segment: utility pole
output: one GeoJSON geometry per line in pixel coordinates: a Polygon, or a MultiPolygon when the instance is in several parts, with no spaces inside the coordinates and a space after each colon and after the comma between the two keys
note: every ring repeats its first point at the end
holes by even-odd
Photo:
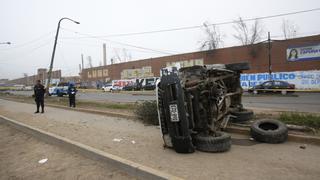
{"type": "Polygon", "coordinates": [[[48,81],[46,87],[46,91],[48,96],[49,94],[49,89],[51,78],[52,71],[54,59],[56,47],[58,37],[60,28],[60,24],[62,20],[67,19],[65,20],[69,20],[77,24],[81,24],[80,23],[69,18],[63,17],[65,18],[62,18],[59,20],[57,29],[55,39],[52,55],[51,59],[50,66],[48,73],[48,81]]]}
{"type": "Polygon", "coordinates": [[[272,80],[272,76],[271,75],[272,71],[271,58],[271,45],[270,32],[268,32],[268,64],[269,76],[269,80],[272,80]]]}

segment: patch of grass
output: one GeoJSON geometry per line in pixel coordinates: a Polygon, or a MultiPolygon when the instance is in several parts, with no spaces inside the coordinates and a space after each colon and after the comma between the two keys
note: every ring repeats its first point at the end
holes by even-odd
{"type": "MultiPolygon", "coordinates": [[[[130,110],[134,110],[135,108],[135,104],[131,103],[123,103],[103,102],[98,102],[88,101],[76,100],[76,103],[78,107],[89,108],[96,109],[94,108],[105,109],[113,109],[130,110]]],[[[34,103],[34,98],[30,96],[18,95],[16,95],[8,93],[0,93],[0,96],[9,98],[16,101],[21,102],[25,102],[34,103]]],[[[45,99],[45,103],[57,105],[67,106],[69,105],[69,101],[67,96],[63,97],[46,97],[45,99]]]]}
{"type": "Polygon", "coordinates": [[[306,126],[318,129],[320,129],[320,116],[318,115],[311,114],[297,113],[289,113],[285,112],[287,113],[281,113],[279,119],[280,120],[286,123],[290,124],[306,126]]]}
{"type": "Polygon", "coordinates": [[[157,104],[156,101],[142,101],[144,102],[140,102],[136,103],[136,107],[135,111],[134,111],[138,119],[142,121],[144,124],[159,125],[158,116],[157,108],[157,104]]]}
{"type": "Polygon", "coordinates": [[[78,101],[77,105],[78,104],[80,106],[85,106],[90,107],[88,106],[101,108],[114,109],[118,109],[129,110],[133,110],[135,109],[135,105],[131,103],[108,103],[96,102],[82,101],[78,101]]]}
{"type": "Polygon", "coordinates": [[[16,87],[12,87],[8,86],[10,87],[4,86],[0,86],[0,91],[14,90],[15,88],[16,87]]]}

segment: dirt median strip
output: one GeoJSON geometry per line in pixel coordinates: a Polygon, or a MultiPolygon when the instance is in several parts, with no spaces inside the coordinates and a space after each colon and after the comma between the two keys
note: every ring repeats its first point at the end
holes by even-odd
{"type": "MultiPolygon", "coordinates": [[[[304,143],[312,144],[316,145],[320,145],[320,139],[319,137],[309,136],[297,135],[289,134],[288,136],[288,140],[293,142],[304,143]]],[[[117,113],[111,112],[102,111],[87,109],[80,108],[74,109],[70,108],[70,110],[72,110],[82,112],[98,114],[105,115],[110,115],[112,116],[126,118],[131,119],[136,118],[135,116],[117,113]]],[[[247,128],[242,128],[233,126],[229,126],[226,130],[228,132],[240,134],[248,135],[250,134],[250,130],[247,128]]],[[[66,107],[57,105],[50,105],[48,106],[64,109],[66,109],[66,107]]]]}
{"type": "MultiPolygon", "coordinates": [[[[137,118],[133,115],[123,114],[120,113],[102,110],[87,109],[83,108],[70,108],[65,106],[50,104],[46,104],[47,106],[62,109],[75,111],[82,112],[90,113],[94,114],[105,115],[114,117],[118,117],[130,119],[135,119],[137,118]]],[[[288,139],[289,141],[301,143],[306,143],[311,144],[320,145],[320,138],[312,136],[308,136],[298,135],[289,134],[288,139]]],[[[227,127],[226,131],[229,132],[240,134],[249,135],[251,131],[247,128],[238,127],[232,126],[228,126],[230,127],[227,127]]],[[[254,112],[273,113],[279,114],[283,112],[285,112],[283,111],[268,109],[264,108],[260,108],[248,107],[248,108],[253,110],[254,112]]],[[[5,99],[7,100],[16,102],[15,100],[9,99],[5,99]]],[[[26,102],[20,102],[23,103],[28,103],[26,102]]],[[[286,111],[286,112],[290,112],[288,111],[286,111]]]]}
{"type": "Polygon", "coordinates": [[[16,121],[8,118],[4,116],[0,115],[0,122],[7,124],[23,132],[31,135],[39,139],[48,143],[60,146],[71,150],[81,154],[91,159],[96,160],[109,164],[126,172],[131,175],[141,178],[146,179],[171,179],[178,180],[183,178],[177,177],[154,169],[122,158],[108,153],[91,147],[71,140],[42,130],[16,121]]]}

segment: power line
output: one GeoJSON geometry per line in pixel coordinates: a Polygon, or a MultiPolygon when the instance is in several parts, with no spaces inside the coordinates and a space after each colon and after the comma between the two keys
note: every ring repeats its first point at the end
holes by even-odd
{"type": "MultiPolygon", "coordinates": [[[[77,45],[80,46],[96,47],[101,47],[101,44],[91,44],[79,42],[79,43],[64,41],[59,40],[61,41],[59,42],[63,42],[63,44],[77,45]]],[[[148,50],[137,49],[129,48],[125,48],[127,50],[136,52],[149,53],[147,54],[153,53],[153,54],[157,52],[146,51],[148,50]]],[[[110,46],[111,48],[116,50],[120,50],[125,49],[122,47],[114,46],[110,46]]],[[[158,53],[161,54],[163,53],[158,53]]]]}
{"type": "MultiPolygon", "coordinates": [[[[191,26],[172,28],[159,30],[149,31],[136,32],[128,33],[113,34],[100,36],[91,36],[96,38],[109,37],[114,37],[129,36],[147,34],[160,33],[174,31],[186,30],[191,29],[196,29],[201,28],[204,26],[202,25],[194,25],[196,26],[191,26]]],[[[292,15],[310,12],[317,11],[319,11],[320,9],[320,8],[316,8],[312,9],[306,10],[291,12],[287,13],[283,13],[274,15],[264,16],[253,18],[242,19],[242,21],[250,21],[266,19],[274,18],[279,17],[292,15]]],[[[238,20],[233,20],[232,21],[228,21],[217,23],[213,23],[207,25],[209,26],[214,26],[230,24],[237,23],[240,21],[238,20]]],[[[65,39],[71,38],[69,39],[71,39],[75,37],[65,37],[65,39]]],[[[85,37],[76,37],[79,38],[87,38],[85,37]]]]}
{"type": "Polygon", "coordinates": [[[48,38],[49,37],[48,35],[53,33],[55,31],[50,31],[50,32],[43,34],[40,36],[36,38],[26,42],[19,44],[9,48],[1,49],[0,50],[9,50],[23,47],[34,43],[41,40],[42,39],[48,38]]]}
{"type": "MultiPolygon", "coordinates": [[[[76,33],[77,34],[83,35],[88,37],[91,38],[100,40],[113,43],[122,45],[136,48],[141,49],[142,49],[155,52],[168,55],[172,55],[175,53],[171,53],[163,50],[158,50],[144,47],[130,44],[124,43],[117,41],[107,39],[103,38],[96,37],[92,35],[83,33],[80,33],[69,29],[63,28],[61,26],[61,29],[76,33]]],[[[179,52],[174,52],[177,53],[179,52]]]]}
{"type": "Polygon", "coordinates": [[[51,43],[51,40],[47,40],[49,41],[45,41],[45,43],[43,43],[40,45],[32,49],[27,52],[18,54],[18,56],[15,55],[15,58],[8,60],[11,61],[16,60],[23,56],[24,58],[31,55],[36,51],[39,49],[48,45],[51,43]]]}

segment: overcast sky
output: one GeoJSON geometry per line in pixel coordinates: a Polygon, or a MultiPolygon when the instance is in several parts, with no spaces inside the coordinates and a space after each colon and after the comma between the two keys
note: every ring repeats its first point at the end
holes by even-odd
{"type": "MultiPolygon", "coordinates": [[[[128,36],[108,37],[108,35],[127,33],[150,31],[200,25],[207,21],[211,23],[216,23],[235,20],[240,16],[244,18],[252,18],[312,9],[320,7],[319,0],[270,0],[266,1],[248,0],[237,1],[225,0],[221,1],[213,0],[85,0],[0,0],[0,42],[11,41],[11,45],[0,44],[0,78],[15,78],[22,77],[24,72],[30,75],[36,74],[37,68],[49,68],[55,33],[59,19],[63,17],[68,17],[81,23],[78,25],[66,20],[62,22],[55,58],[54,69],[61,69],[64,76],[77,75],[81,61],[81,54],[92,57],[93,66],[98,66],[102,61],[102,44],[106,42],[108,63],[117,51],[121,56],[123,47],[132,56],[132,60],[163,56],[173,54],[199,51],[199,43],[204,37],[203,29],[199,28],[186,30],[128,36]],[[134,47],[116,43],[114,41],[155,50],[159,52],[134,47]],[[91,36],[100,36],[95,39],[91,36]]],[[[283,20],[288,20],[298,26],[298,36],[303,36],[315,34],[320,34],[320,11],[299,14],[261,20],[265,32],[264,37],[265,39],[269,30],[274,39],[283,39],[281,25],[283,20]]],[[[239,45],[233,36],[235,32],[233,24],[219,26],[219,30],[223,35],[224,47],[239,45]]],[[[88,67],[86,61],[84,67],[88,67]]]]}

